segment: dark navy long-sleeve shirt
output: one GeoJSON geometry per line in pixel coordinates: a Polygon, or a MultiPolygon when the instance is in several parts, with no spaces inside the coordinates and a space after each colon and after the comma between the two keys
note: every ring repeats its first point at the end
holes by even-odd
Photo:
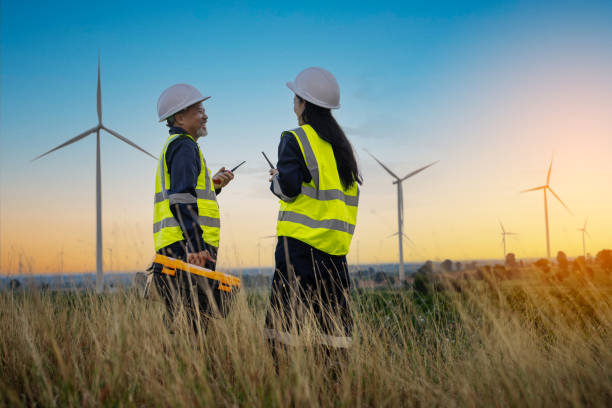
{"type": "Polygon", "coordinates": [[[298,143],[294,135],[288,132],[284,132],[281,138],[278,149],[278,160],[276,168],[280,172],[274,177],[270,187],[271,192],[284,201],[292,201],[301,193],[301,187],[303,182],[307,183],[311,181],[312,177],[308,169],[304,158],[298,143]]]}
{"type": "MultiPolygon", "coordinates": [[[[196,142],[185,134],[189,133],[179,127],[173,127],[169,129],[169,134],[183,134],[170,143],[166,150],[165,160],[170,176],[171,184],[168,190],[169,194],[186,193],[191,194],[195,199],[196,193],[197,180],[201,170],[199,148],[196,142]]],[[[179,222],[185,241],[172,244],[165,249],[170,249],[177,257],[184,257],[186,248],[189,252],[196,252],[201,251],[210,247],[202,239],[202,231],[197,218],[198,214],[197,205],[179,203],[171,205],[171,211],[173,215],[179,222]]],[[[221,189],[215,189],[216,194],[220,193],[221,189]]]]}

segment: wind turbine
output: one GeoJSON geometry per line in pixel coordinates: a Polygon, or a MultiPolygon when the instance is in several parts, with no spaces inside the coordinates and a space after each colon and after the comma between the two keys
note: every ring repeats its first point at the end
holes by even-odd
{"type": "Polygon", "coordinates": [[[586,228],[587,224],[587,220],[586,218],[584,224],[583,228],[576,229],[582,232],[583,255],[586,259],[586,252],[585,237],[585,233],[590,239],[590,235],[588,232],[586,228]]]}
{"type": "Polygon", "coordinates": [[[543,190],[544,196],[545,227],[546,231],[547,259],[551,259],[550,250],[549,224],[548,215],[547,190],[562,204],[569,213],[573,215],[571,211],[554,191],[549,186],[551,172],[553,161],[551,158],[551,162],[548,171],[545,185],[521,191],[522,193],[539,190],[543,190]]]}
{"type": "Polygon", "coordinates": [[[257,242],[258,252],[258,274],[261,274],[261,240],[265,239],[276,238],[277,238],[277,235],[269,235],[267,236],[263,236],[259,238],[258,238],[257,242]]]}
{"type": "Polygon", "coordinates": [[[360,269],[359,256],[360,244],[359,239],[357,239],[355,240],[356,248],[356,262],[357,266],[356,271],[358,273],[360,269]]]}
{"type": "MultiPolygon", "coordinates": [[[[412,244],[414,246],[415,244],[409,236],[403,232],[402,231],[403,239],[404,237],[408,244],[412,244]]],[[[399,232],[394,232],[396,233],[391,234],[386,237],[387,239],[392,237],[400,235],[399,234],[399,232]]]]}
{"type": "Polygon", "coordinates": [[[505,258],[507,253],[506,252],[506,236],[509,235],[517,235],[516,233],[510,232],[506,232],[504,227],[500,220],[499,222],[502,232],[502,239],[504,251],[504,260],[505,258]]]}
{"type": "Polygon", "coordinates": [[[53,152],[78,141],[93,133],[96,133],[96,218],[97,222],[96,239],[96,290],[99,294],[103,291],[102,246],[101,203],[101,177],[100,154],[100,131],[104,130],[120,140],[124,142],[157,160],[157,158],[131,141],[115,131],[108,128],[102,124],[101,84],[100,77],[100,59],[98,55],[97,104],[97,108],[98,124],[92,128],[85,131],[54,148],[38,156],[30,161],[37,160],[53,152]]]}
{"type": "MultiPolygon", "coordinates": [[[[415,243],[406,233],[402,232],[403,237],[406,241],[402,240],[402,244],[403,246],[405,241],[407,246],[411,247],[412,251],[412,253],[416,255],[417,256],[421,256],[423,255],[421,250],[417,247],[415,243]]],[[[391,234],[386,237],[386,239],[400,235],[399,234],[399,232],[394,232],[396,233],[391,234]]]]}
{"type": "Polygon", "coordinates": [[[417,174],[438,162],[438,160],[429,164],[408,174],[402,178],[399,177],[386,166],[372,154],[366,150],[366,152],[394,178],[393,184],[397,184],[398,210],[398,233],[397,231],[399,248],[399,278],[400,284],[405,280],[404,274],[403,249],[402,241],[405,236],[403,229],[403,197],[402,182],[411,177],[417,174]]]}

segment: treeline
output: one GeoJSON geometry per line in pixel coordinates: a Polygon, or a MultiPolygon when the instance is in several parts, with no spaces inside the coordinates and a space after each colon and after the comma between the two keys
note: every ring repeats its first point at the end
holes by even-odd
{"type": "Polygon", "coordinates": [[[416,291],[423,294],[434,292],[441,292],[449,289],[461,292],[464,285],[474,281],[484,281],[490,286],[497,286],[501,281],[526,277],[534,278],[534,271],[539,272],[539,276],[547,283],[561,282],[570,277],[574,277],[578,283],[593,280],[597,266],[608,278],[612,275],[612,250],[605,249],[598,252],[595,258],[580,256],[570,261],[563,251],[559,251],[556,258],[556,263],[544,258],[528,263],[517,261],[513,252],[507,255],[504,264],[473,266],[466,269],[454,271],[447,266],[453,264],[448,260],[442,263],[439,272],[434,271],[432,262],[428,261],[412,276],[412,282],[406,282],[404,286],[410,286],[416,291]]]}

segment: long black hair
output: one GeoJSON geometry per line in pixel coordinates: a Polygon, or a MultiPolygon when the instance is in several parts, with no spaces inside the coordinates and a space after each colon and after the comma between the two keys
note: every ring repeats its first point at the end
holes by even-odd
{"type": "MultiPolygon", "coordinates": [[[[321,138],[331,144],[335,158],[340,179],[342,184],[345,189],[351,188],[354,182],[362,185],[362,179],[357,164],[353,149],[345,134],[333,116],[330,109],[320,107],[305,100],[305,108],[302,114],[302,119],[303,123],[308,124],[314,129],[321,138]]],[[[301,101],[303,99],[298,96],[301,101]]]]}

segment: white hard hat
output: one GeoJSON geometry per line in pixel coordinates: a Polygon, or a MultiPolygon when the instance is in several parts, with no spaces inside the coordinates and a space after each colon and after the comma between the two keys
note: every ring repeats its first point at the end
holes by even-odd
{"type": "Polygon", "coordinates": [[[186,84],[176,84],[166,89],[159,97],[157,105],[158,117],[160,122],[168,118],[178,112],[196,103],[204,101],[210,98],[210,96],[205,97],[193,86],[186,84]]]}
{"type": "Polygon", "coordinates": [[[340,106],[340,92],[338,84],[333,75],[328,71],[319,67],[310,67],[300,72],[297,76],[294,82],[287,82],[287,86],[298,96],[320,107],[331,109],[338,109],[340,106]]]}

